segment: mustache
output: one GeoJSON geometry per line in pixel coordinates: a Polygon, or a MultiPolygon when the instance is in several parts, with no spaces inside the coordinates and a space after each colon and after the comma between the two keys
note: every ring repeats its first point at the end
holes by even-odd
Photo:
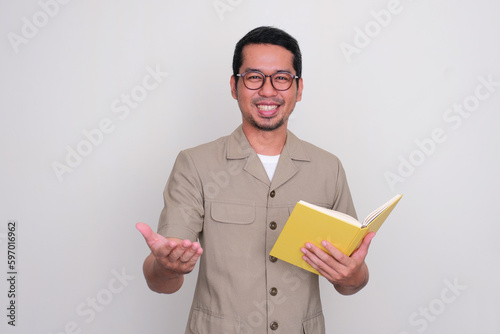
{"type": "Polygon", "coordinates": [[[281,105],[284,104],[285,101],[283,99],[279,98],[276,98],[273,97],[269,98],[256,98],[251,100],[252,103],[254,104],[258,104],[264,102],[273,102],[281,105]]]}

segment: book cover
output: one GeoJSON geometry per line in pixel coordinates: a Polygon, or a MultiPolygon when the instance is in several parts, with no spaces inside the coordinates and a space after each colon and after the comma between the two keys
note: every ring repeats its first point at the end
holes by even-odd
{"type": "Polygon", "coordinates": [[[349,257],[354,251],[359,246],[365,235],[372,231],[377,232],[380,227],[387,218],[403,195],[397,195],[386,203],[369,214],[362,224],[354,218],[338,211],[331,210],[301,201],[297,203],[270,253],[270,255],[319,275],[319,273],[302,259],[303,254],[300,249],[308,242],[312,243],[325,251],[325,248],[320,244],[325,239],[349,257]]]}

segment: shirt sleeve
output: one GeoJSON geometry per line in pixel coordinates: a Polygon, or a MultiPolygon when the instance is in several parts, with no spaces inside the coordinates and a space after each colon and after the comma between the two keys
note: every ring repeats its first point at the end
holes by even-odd
{"type": "Polygon", "coordinates": [[[335,200],[333,210],[339,211],[347,214],[357,219],[357,215],[355,209],[350,191],[347,180],[346,174],[344,169],[339,159],[338,164],[338,172],[337,176],[335,200]]]}
{"type": "Polygon", "coordinates": [[[188,239],[195,242],[203,228],[204,208],[203,192],[202,183],[194,162],[187,151],[181,151],[178,155],[164,191],[164,207],[161,213],[158,226],[158,233],[165,237],[173,237],[181,239],[188,239]]]}

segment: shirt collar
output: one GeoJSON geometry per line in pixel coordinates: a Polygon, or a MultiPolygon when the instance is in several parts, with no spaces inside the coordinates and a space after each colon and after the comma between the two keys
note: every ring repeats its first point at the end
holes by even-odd
{"type": "MultiPolygon", "coordinates": [[[[248,157],[252,154],[256,154],[245,135],[242,129],[242,124],[229,136],[227,151],[227,159],[242,159],[248,157]]],[[[288,153],[288,155],[292,160],[311,161],[302,141],[294,135],[291,131],[287,130],[287,137],[283,151],[288,153]]]]}

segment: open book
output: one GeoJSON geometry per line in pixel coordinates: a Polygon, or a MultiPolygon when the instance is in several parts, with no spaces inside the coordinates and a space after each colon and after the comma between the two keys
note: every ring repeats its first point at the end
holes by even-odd
{"type": "Polygon", "coordinates": [[[321,244],[322,240],[327,240],[338,249],[349,256],[356,250],[365,236],[370,232],[376,232],[387,218],[403,195],[397,195],[380,207],[368,215],[362,223],[350,216],[344,213],[328,209],[301,201],[297,203],[270,253],[270,255],[317,274],[320,274],[302,259],[303,253],[299,250],[308,242],[312,243],[326,251],[321,244]]]}

